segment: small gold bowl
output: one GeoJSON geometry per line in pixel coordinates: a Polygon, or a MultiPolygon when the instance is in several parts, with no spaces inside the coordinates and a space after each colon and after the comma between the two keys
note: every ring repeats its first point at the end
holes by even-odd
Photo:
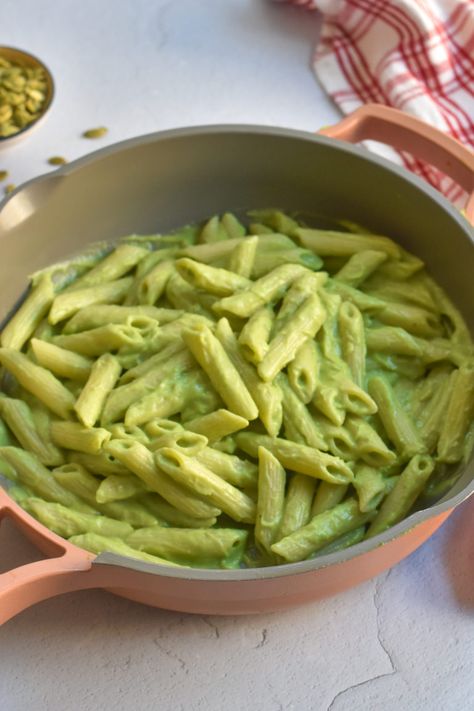
{"type": "MultiPolygon", "coordinates": [[[[0,136],[0,149],[8,145],[21,138],[34,127],[35,127],[43,120],[51,105],[54,97],[54,83],[52,75],[50,71],[45,64],[33,55],[22,50],[10,47],[0,46],[0,63],[2,59],[6,60],[13,65],[28,69],[42,69],[44,74],[44,82],[46,85],[44,90],[45,98],[37,115],[30,122],[23,126],[19,127],[18,131],[7,136],[0,136]]],[[[0,96],[0,109],[2,104],[2,99],[0,96]]],[[[0,66],[0,72],[2,67],[0,66]]]]}

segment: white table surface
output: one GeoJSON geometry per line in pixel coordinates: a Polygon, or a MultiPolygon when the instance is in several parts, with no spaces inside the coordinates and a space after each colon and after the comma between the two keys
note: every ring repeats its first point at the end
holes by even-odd
{"type": "MultiPolygon", "coordinates": [[[[391,571],[339,596],[283,613],[245,618],[189,616],[148,608],[99,591],[75,593],[41,603],[0,628],[0,711],[94,711],[103,709],[185,711],[304,711],[309,710],[462,711],[474,708],[474,505],[473,501],[460,508],[428,543],[391,571]]],[[[56,153],[72,159],[98,147],[136,135],[177,126],[237,122],[285,126],[309,130],[334,122],[339,114],[314,79],[309,62],[319,26],[318,16],[258,0],[1,0],[0,44],[22,47],[42,57],[54,72],[58,91],[49,119],[27,140],[0,153],[0,169],[9,169],[12,181],[18,184],[50,169],[45,160],[56,153]],[[110,127],[108,138],[94,144],[79,137],[83,130],[98,125],[110,127]]],[[[0,531],[0,570],[34,559],[34,550],[6,523],[0,531]]]]}

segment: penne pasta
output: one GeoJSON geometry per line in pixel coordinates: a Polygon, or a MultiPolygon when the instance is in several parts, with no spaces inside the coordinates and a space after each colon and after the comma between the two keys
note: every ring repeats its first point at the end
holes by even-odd
{"type": "Polygon", "coordinates": [[[78,418],[83,425],[87,427],[92,428],[100,418],[106,399],[115,386],[121,371],[121,366],[117,360],[113,355],[106,353],[101,356],[93,365],[88,379],[74,405],[74,409],[78,418]]]}
{"type": "Polygon", "coordinates": [[[97,304],[113,304],[121,302],[125,297],[132,284],[133,279],[129,277],[103,284],[99,284],[72,291],[68,291],[61,293],[55,297],[53,302],[49,311],[48,320],[50,324],[54,325],[59,322],[69,318],[82,309],[97,304]]]}
{"type": "Polygon", "coordinates": [[[249,420],[255,419],[258,415],[258,409],[244,382],[219,341],[206,325],[183,333],[183,339],[193,355],[206,373],[214,387],[229,409],[236,414],[249,420]]]}
{"type": "Polygon", "coordinates": [[[271,553],[271,545],[276,540],[283,516],[285,496],[286,475],[285,471],[277,459],[265,447],[258,447],[259,470],[258,475],[258,491],[257,510],[255,526],[255,538],[264,550],[271,553]]]}
{"type": "Polygon", "coordinates": [[[50,274],[45,274],[39,278],[36,285],[34,285],[19,308],[9,321],[7,325],[3,328],[0,339],[1,346],[4,348],[10,348],[19,351],[34,332],[48,311],[53,300],[54,296],[54,287],[50,274]]]}

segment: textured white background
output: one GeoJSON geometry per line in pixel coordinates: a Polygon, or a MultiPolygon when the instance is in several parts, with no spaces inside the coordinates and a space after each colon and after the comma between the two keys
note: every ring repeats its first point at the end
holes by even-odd
{"type": "MultiPolygon", "coordinates": [[[[47,601],[21,614],[0,629],[0,711],[99,711],[103,709],[183,711],[361,711],[382,709],[386,711],[467,711],[474,708],[474,502],[463,506],[425,546],[387,574],[334,598],[280,614],[243,618],[192,617],[151,609],[99,592],[82,592],[47,601]]],[[[48,120],[25,141],[0,153],[0,169],[8,168],[13,182],[19,183],[49,170],[45,160],[58,153],[72,159],[104,144],[160,129],[194,124],[246,122],[313,130],[337,120],[337,112],[315,81],[309,66],[319,24],[318,16],[257,0],[1,0],[0,43],[21,47],[40,55],[52,69],[57,83],[57,96],[48,120]],[[98,144],[79,138],[85,128],[105,124],[111,129],[107,138],[98,144]]],[[[0,530],[0,570],[33,559],[33,549],[7,524],[0,530]]]]}

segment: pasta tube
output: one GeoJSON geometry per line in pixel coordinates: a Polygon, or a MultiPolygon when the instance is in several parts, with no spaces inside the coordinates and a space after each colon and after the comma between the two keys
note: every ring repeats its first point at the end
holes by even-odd
{"type": "Polygon", "coordinates": [[[89,377],[86,383],[74,405],[74,409],[80,422],[86,427],[93,427],[101,415],[106,399],[115,386],[121,371],[121,366],[117,360],[113,355],[106,353],[99,357],[92,367],[89,377]]]}
{"type": "Polygon", "coordinates": [[[366,250],[373,250],[382,252],[393,258],[398,259],[401,255],[401,249],[397,244],[387,237],[369,234],[354,234],[327,230],[311,229],[297,227],[294,232],[295,236],[303,246],[312,250],[321,257],[349,257],[359,252],[366,250]]]}
{"type": "Polygon", "coordinates": [[[324,546],[334,541],[341,536],[361,526],[371,519],[372,513],[360,513],[356,499],[350,498],[331,509],[313,517],[310,523],[272,545],[272,551],[283,558],[287,562],[295,562],[306,559],[324,546]]]}
{"type": "Polygon", "coordinates": [[[221,221],[221,225],[225,230],[229,239],[237,238],[245,236],[246,231],[244,225],[238,220],[234,214],[227,212],[222,215],[221,221]]]}
{"type": "Polygon", "coordinates": [[[46,341],[32,338],[30,342],[33,354],[38,364],[44,368],[51,371],[54,375],[64,378],[75,380],[84,381],[89,377],[93,361],[91,359],[60,347],[46,341]]]}
{"type": "Polygon", "coordinates": [[[227,239],[227,233],[220,221],[219,216],[215,215],[208,220],[201,229],[199,237],[199,241],[205,243],[210,243],[219,242],[227,239]]]}
{"type": "Polygon", "coordinates": [[[181,412],[184,419],[185,415],[185,406],[187,402],[193,400],[193,395],[200,398],[191,404],[199,408],[200,401],[205,402],[204,410],[207,410],[207,401],[211,410],[218,403],[218,399],[207,382],[207,377],[196,369],[189,372],[182,372],[176,371],[179,375],[176,381],[170,380],[164,380],[154,391],[135,402],[127,410],[125,416],[125,424],[130,426],[143,424],[155,418],[167,418],[181,412]]]}
{"type": "Polygon", "coordinates": [[[111,455],[102,450],[97,454],[88,454],[77,452],[70,452],[68,455],[68,461],[71,463],[77,463],[83,468],[94,474],[104,477],[112,475],[126,476],[131,473],[127,468],[111,455]]]}
{"type": "Polygon", "coordinates": [[[130,322],[130,319],[139,316],[145,316],[155,320],[160,323],[167,323],[180,317],[184,312],[175,309],[159,308],[154,306],[144,305],[125,306],[121,305],[99,305],[87,307],[78,312],[69,320],[65,324],[63,330],[63,334],[71,334],[92,329],[109,324],[125,324],[130,322]]]}
{"type": "Polygon", "coordinates": [[[258,366],[258,373],[263,380],[270,381],[293,359],[297,351],[307,338],[313,338],[321,326],[326,316],[324,309],[317,295],[313,294],[306,299],[297,310],[290,322],[283,327],[275,338],[270,342],[268,350],[263,360],[258,366]]]}
{"type": "Polygon", "coordinates": [[[282,327],[287,325],[292,319],[297,310],[306,299],[313,294],[317,293],[326,282],[328,277],[327,273],[316,273],[305,271],[300,276],[295,279],[286,293],[277,314],[273,328],[273,334],[274,338],[278,334],[282,327]]]}
{"type": "Polygon", "coordinates": [[[185,428],[192,431],[205,436],[211,444],[233,433],[246,428],[250,424],[248,420],[225,409],[220,409],[189,421],[184,424],[185,428]]]}
{"type": "MultiPolygon", "coordinates": [[[[205,447],[196,454],[196,458],[203,464],[223,479],[233,485],[240,488],[247,487],[251,487],[257,485],[257,468],[254,463],[236,456],[223,452],[217,450],[210,447],[205,447]]],[[[190,454],[187,450],[185,453],[190,454]]]]}
{"type": "Polygon", "coordinates": [[[244,357],[240,350],[239,345],[227,319],[223,318],[218,323],[216,329],[216,335],[250,392],[258,408],[258,414],[267,431],[270,436],[277,436],[281,427],[283,413],[281,391],[274,383],[262,383],[255,369],[244,357]]]}
{"type": "Polygon", "coordinates": [[[109,282],[71,291],[66,291],[61,293],[55,297],[50,309],[48,317],[49,323],[53,325],[70,317],[83,308],[97,304],[112,304],[121,302],[125,297],[131,286],[133,281],[131,277],[120,279],[120,280],[109,282]]]}
{"type": "Polygon", "coordinates": [[[337,485],[326,481],[322,481],[317,488],[311,511],[311,517],[313,517],[324,512],[332,509],[340,503],[345,497],[348,490],[348,485],[337,485]]]}
{"type": "Polygon", "coordinates": [[[145,493],[148,489],[137,476],[129,475],[110,475],[101,481],[96,492],[96,501],[101,504],[127,499],[145,493]]]}
{"type": "Polygon", "coordinates": [[[319,381],[320,363],[320,356],[316,342],[311,339],[307,339],[297,351],[294,358],[288,365],[287,371],[290,384],[296,394],[303,403],[308,404],[314,396],[319,381]]]}
{"type": "Polygon", "coordinates": [[[426,484],[434,469],[434,461],[429,456],[418,454],[412,458],[399,477],[394,488],[384,501],[376,517],[369,528],[367,535],[370,537],[387,529],[394,525],[408,514],[426,484]]]}
{"type": "Polygon", "coordinates": [[[311,518],[311,511],[314,494],[316,486],[316,481],[310,477],[300,474],[296,474],[290,480],[284,506],[284,510],[280,527],[278,531],[277,541],[284,538],[299,529],[308,524],[311,518]]]}
{"type": "Polygon", "coordinates": [[[121,324],[109,324],[85,331],[68,335],[59,335],[54,337],[53,343],[58,346],[86,356],[99,356],[105,353],[116,350],[124,346],[130,346],[136,349],[141,347],[144,341],[143,334],[143,329],[138,328],[131,325],[121,324]]]}
{"type": "Polygon", "coordinates": [[[64,421],[52,421],[51,426],[51,436],[54,443],[60,447],[90,454],[94,454],[100,451],[101,447],[110,439],[111,434],[108,430],[101,428],[85,427],[79,423],[64,421]]]}
{"type": "Polygon", "coordinates": [[[49,371],[35,364],[24,354],[9,348],[0,348],[0,363],[13,375],[21,386],[34,395],[54,413],[66,419],[69,417],[75,401],[73,394],[49,371]]]}
{"type": "Polygon", "coordinates": [[[183,332],[183,339],[195,358],[206,373],[214,387],[231,411],[245,419],[252,420],[258,417],[258,409],[244,382],[219,341],[213,334],[207,326],[183,332]]]}
{"type": "Polygon", "coordinates": [[[115,537],[105,536],[93,533],[86,533],[73,536],[69,539],[71,543],[85,550],[98,555],[102,553],[109,552],[129,558],[134,558],[145,562],[175,567],[180,565],[171,561],[143,552],[131,547],[119,538],[115,537]]]}
{"type": "Polygon", "coordinates": [[[363,525],[341,536],[325,546],[321,548],[313,555],[310,558],[323,556],[338,552],[354,545],[360,542],[364,539],[367,526],[363,525]]]}
{"type": "Polygon", "coordinates": [[[387,252],[372,250],[369,249],[356,252],[351,256],[343,267],[335,274],[334,278],[348,285],[356,288],[366,280],[381,264],[387,260],[388,256],[387,252]]]}
{"type": "Polygon", "coordinates": [[[417,357],[428,363],[447,360],[457,365],[461,365],[471,356],[470,348],[462,345],[452,344],[449,340],[440,338],[429,340],[422,339],[410,334],[402,328],[391,326],[386,326],[378,328],[371,328],[366,330],[366,338],[368,351],[417,357]]]}
{"type": "Polygon", "coordinates": [[[230,256],[229,263],[229,270],[247,279],[250,279],[254,266],[259,240],[257,236],[248,237],[235,246],[230,256]]]}
{"type": "Polygon", "coordinates": [[[111,423],[120,419],[131,405],[145,396],[155,391],[158,386],[168,380],[172,380],[180,373],[184,372],[193,366],[193,361],[190,355],[185,351],[172,353],[174,358],[163,361],[163,354],[154,362],[154,366],[132,381],[111,391],[107,398],[103,410],[101,420],[102,424],[111,423]]]}
{"type": "Polygon", "coordinates": [[[74,282],[69,289],[75,290],[117,280],[132,269],[138,262],[149,254],[148,250],[142,247],[135,245],[122,244],[118,246],[107,256],[103,259],[94,267],[74,282]]]}
{"type": "Polygon", "coordinates": [[[3,395],[0,399],[0,413],[6,423],[22,447],[36,455],[41,463],[47,465],[55,466],[63,463],[64,459],[60,451],[55,447],[51,447],[48,442],[44,442],[38,430],[30,408],[26,402],[18,399],[8,398],[3,395]]]}
{"type": "Polygon", "coordinates": [[[357,493],[360,508],[361,512],[368,512],[377,509],[386,494],[386,480],[381,471],[372,467],[365,465],[356,467],[353,485],[357,493]]]}
{"type": "Polygon", "coordinates": [[[239,447],[251,456],[256,457],[259,445],[265,447],[276,457],[285,468],[336,484],[341,485],[352,482],[353,474],[350,468],[340,459],[308,446],[277,438],[250,432],[238,433],[235,438],[239,447]]]}
{"type": "Polygon", "coordinates": [[[127,440],[111,440],[104,449],[115,457],[137,476],[152,490],[160,494],[163,498],[180,511],[196,518],[208,518],[219,514],[220,510],[209,503],[203,501],[171,478],[155,465],[154,456],[146,447],[137,442],[133,443],[127,440]]]}
{"type": "Polygon", "coordinates": [[[1,334],[0,341],[2,348],[9,348],[19,351],[34,332],[47,312],[54,298],[54,289],[50,274],[45,274],[31,290],[24,301],[6,325],[1,334]]]}
{"type": "Polygon", "coordinates": [[[52,473],[55,480],[63,487],[85,501],[95,510],[109,517],[123,521],[134,527],[141,527],[155,525],[157,521],[156,517],[139,502],[130,500],[109,502],[104,504],[98,504],[96,497],[99,481],[78,463],[70,463],[54,469],[52,473]]]}
{"type": "Polygon", "coordinates": [[[354,459],[360,458],[370,465],[376,467],[383,467],[394,463],[396,459],[395,453],[390,450],[378,434],[376,430],[366,421],[360,418],[351,416],[346,419],[345,423],[345,427],[355,443],[353,454],[354,459]]]}
{"type": "Polygon", "coordinates": [[[380,377],[374,377],[369,380],[369,391],[377,404],[378,408],[378,414],[389,439],[395,446],[403,459],[410,459],[416,454],[425,452],[426,448],[413,422],[398,401],[392,389],[386,380],[380,377]]]}
{"type": "Polygon", "coordinates": [[[158,467],[164,471],[178,483],[193,490],[198,496],[203,497],[226,513],[235,520],[250,523],[255,522],[255,504],[246,494],[231,485],[215,474],[207,467],[194,458],[188,457],[179,450],[170,448],[163,448],[155,451],[155,461],[158,467]]]}
{"type": "Polygon", "coordinates": [[[158,301],[164,292],[169,278],[174,271],[174,264],[173,260],[164,260],[159,263],[149,272],[148,272],[136,286],[136,296],[139,304],[148,305],[153,305],[158,301]]]}
{"type": "Polygon", "coordinates": [[[92,509],[75,495],[61,486],[55,479],[50,472],[39,460],[34,454],[13,446],[8,446],[4,447],[0,447],[0,457],[6,460],[9,465],[13,468],[19,481],[34,492],[35,494],[48,501],[57,502],[73,509],[87,513],[93,513],[92,509]]]}
{"type": "Polygon", "coordinates": [[[449,400],[437,447],[439,461],[450,463],[460,461],[464,453],[464,441],[471,419],[474,406],[474,365],[468,365],[458,369],[451,377],[449,400]]]}
{"type": "Polygon", "coordinates": [[[342,352],[343,357],[348,366],[354,381],[359,387],[363,387],[365,376],[366,348],[364,322],[360,311],[351,302],[344,302],[339,309],[338,321],[342,352]]]}
{"type": "Polygon", "coordinates": [[[188,515],[178,510],[167,502],[157,494],[153,493],[148,493],[140,499],[147,508],[161,521],[173,527],[186,528],[212,528],[216,523],[216,517],[202,518],[196,518],[188,515]]]}
{"type": "Polygon", "coordinates": [[[176,260],[176,267],[179,274],[192,286],[196,288],[202,289],[218,296],[227,296],[243,289],[248,288],[251,283],[248,279],[225,269],[216,268],[193,260],[186,257],[176,260]]]}
{"type": "Polygon", "coordinates": [[[419,415],[417,421],[419,428],[421,438],[427,449],[428,453],[432,454],[436,449],[440,435],[445,423],[449,422],[451,427],[453,421],[450,417],[448,410],[452,386],[456,379],[455,371],[447,377],[431,398],[419,415]]]}
{"type": "Polygon", "coordinates": [[[258,491],[257,510],[255,528],[255,539],[267,552],[271,552],[271,545],[276,539],[282,520],[285,496],[286,472],[276,458],[265,447],[258,447],[259,468],[258,479],[258,491]]]}
{"type": "Polygon", "coordinates": [[[189,456],[197,456],[203,452],[207,447],[208,440],[205,436],[192,432],[181,429],[179,431],[173,432],[169,432],[158,437],[150,442],[149,448],[152,452],[162,447],[178,447],[183,450],[189,456]]]}
{"type": "MultiPolygon", "coordinates": [[[[185,347],[181,340],[177,338],[174,342],[170,341],[162,347],[153,355],[147,358],[125,372],[120,379],[120,384],[124,385],[143,376],[157,366],[167,363],[171,359],[185,351],[185,347]]],[[[185,362],[191,363],[190,358],[184,357],[185,362]]],[[[182,356],[180,355],[178,360],[181,361],[182,356]]]]}
{"type": "Polygon", "coordinates": [[[305,405],[294,392],[288,382],[284,374],[280,374],[278,381],[278,385],[282,391],[283,414],[283,420],[285,429],[298,434],[303,443],[309,446],[323,451],[327,451],[327,445],[313,418],[305,405]]]}
{"type": "Polygon", "coordinates": [[[150,440],[147,434],[138,426],[128,426],[123,423],[116,423],[106,428],[110,431],[112,439],[126,439],[128,438],[132,440],[141,442],[143,444],[148,445],[150,440]]]}
{"type": "Polygon", "coordinates": [[[204,567],[217,564],[224,568],[233,568],[238,566],[248,535],[247,531],[229,528],[207,529],[194,529],[166,528],[159,526],[149,528],[139,529],[130,534],[127,539],[127,544],[141,551],[204,567]]]}
{"type": "Polygon", "coordinates": [[[442,336],[442,328],[439,316],[428,310],[409,304],[387,303],[385,306],[377,311],[376,316],[377,320],[390,326],[399,327],[416,336],[424,338],[432,338],[442,336]]]}
{"type": "Polygon", "coordinates": [[[30,498],[27,503],[29,512],[43,524],[62,537],[67,538],[84,533],[94,533],[106,536],[112,536],[124,539],[134,531],[130,524],[100,515],[79,512],[57,503],[47,502],[37,498],[30,498]]]}
{"type": "Polygon", "coordinates": [[[179,251],[179,247],[167,247],[163,248],[159,248],[147,254],[138,264],[135,271],[135,287],[155,266],[164,261],[169,261],[176,257],[179,251]]]}
{"type": "Polygon", "coordinates": [[[243,327],[238,339],[243,354],[250,362],[257,364],[262,361],[268,349],[268,343],[273,323],[274,316],[273,311],[270,307],[266,306],[256,311],[243,327]]]}
{"type": "Polygon", "coordinates": [[[276,299],[283,294],[286,288],[299,276],[304,272],[304,267],[292,264],[286,264],[276,268],[267,274],[251,284],[249,288],[227,297],[223,298],[214,305],[213,310],[219,313],[230,313],[243,318],[247,318],[253,315],[259,308],[276,299]]]}

